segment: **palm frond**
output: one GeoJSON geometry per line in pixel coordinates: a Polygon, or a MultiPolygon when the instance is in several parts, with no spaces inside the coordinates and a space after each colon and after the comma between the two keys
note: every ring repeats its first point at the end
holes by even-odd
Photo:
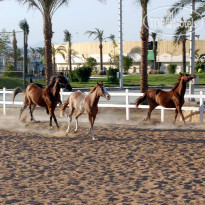
{"type": "Polygon", "coordinates": [[[19,26],[28,36],[29,32],[29,26],[26,19],[23,20],[19,22],[19,26]]]}
{"type": "Polygon", "coordinates": [[[168,10],[167,14],[164,18],[165,22],[168,23],[181,11],[184,7],[191,4],[192,0],[181,0],[172,5],[170,9],[168,10]]]}

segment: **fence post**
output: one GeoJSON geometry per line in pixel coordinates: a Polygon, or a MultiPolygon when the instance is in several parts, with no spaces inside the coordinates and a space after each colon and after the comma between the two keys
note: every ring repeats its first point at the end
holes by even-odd
{"type": "Polygon", "coordinates": [[[164,122],[165,118],[165,109],[163,108],[161,108],[161,122],[164,122]]]}
{"type": "Polygon", "coordinates": [[[6,115],[6,89],[7,88],[3,87],[3,115],[6,115]]]}
{"type": "Polygon", "coordinates": [[[203,95],[203,91],[200,91],[200,120],[201,124],[203,121],[204,115],[203,117],[204,113],[204,104],[203,95]]]}
{"type": "Polygon", "coordinates": [[[127,89],[125,90],[126,94],[126,120],[129,120],[130,119],[130,115],[129,102],[129,90],[127,89]]]}

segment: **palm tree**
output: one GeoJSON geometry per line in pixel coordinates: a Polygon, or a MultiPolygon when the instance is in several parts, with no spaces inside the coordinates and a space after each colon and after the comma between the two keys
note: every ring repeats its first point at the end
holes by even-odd
{"type": "Polygon", "coordinates": [[[153,32],[149,35],[151,35],[153,42],[153,48],[154,62],[154,70],[157,70],[157,66],[156,57],[157,53],[156,46],[156,39],[157,33],[155,32],[153,32]]]}
{"type": "Polygon", "coordinates": [[[29,30],[29,26],[26,19],[25,19],[21,21],[20,20],[19,27],[23,30],[24,34],[24,62],[25,64],[24,67],[25,65],[24,69],[25,69],[24,71],[28,73],[28,38],[29,30]]]}
{"type": "Polygon", "coordinates": [[[103,70],[103,47],[102,43],[104,39],[105,39],[103,35],[104,35],[104,31],[97,28],[96,27],[94,31],[88,31],[84,34],[88,34],[90,38],[93,34],[95,36],[95,40],[98,39],[98,40],[100,44],[99,43],[100,55],[100,72],[104,71],[103,70]]]}
{"type": "Polygon", "coordinates": [[[114,52],[113,55],[113,59],[115,56],[115,48],[118,46],[115,39],[115,35],[111,34],[108,38],[109,39],[112,41],[113,45],[114,52]]]}
{"type": "Polygon", "coordinates": [[[72,41],[72,36],[70,32],[68,30],[64,30],[64,42],[67,42],[68,44],[68,56],[69,70],[70,72],[72,69],[72,60],[71,62],[72,58],[71,60],[72,50],[72,43],[71,39],[72,41]]]}
{"type": "Polygon", "coordinates": [[[45,63],[46,85],[48,86],[50,79],[52,75],[52,46],[51,41],[53,36],[52,25],[52,18],[56,10],[63,5],[67,4],[70,1],[68,0],[17,0],[20,2],[24,4],[28,4],[29,8],[35,8],[38,10],[39,10],[43,17],[43,27],[45,46],[45,63]]]}
{"type": "Polygon", "coordinates": [[[14,70],[17,70],[17,42],[15,30],[13,30],[13,43],[12,41],[13,46],[14,60],[14,70]]]}
{"type": "Polygon", "coordinates": [[[147,6],[149,2],[149,0],[139,0],[139,2],[142,8],[142,17],[141,34],[141,84],[140,89],[143,93],[147,91],[148,89],[148,82],[147,67],[147,63],[148,47],[147,49],[149,34],[148,22],[147,15],[147,6]]]}
{"type": "Polygon", "coordinates": [[[35,60],[38,58],[38,53],[37,48],[34,48],[30,47],[29,50],[31,53],[31,57],[34,61],[35,60]]]}
{"type": "Polygon", "coordinates": [[[64,57],[62,58],[65,58],[65,54],[63,54],[67,51],[66,50],[64,46],[60,46],[56,48],[55,49],[54,45],[52,45],[52,49],[53,63],[54,67],[53,65],[54,68],[54,72],[56,72],[56,57],[55,59],[56,54],[60,54],[64,57]]]}
{"type": "Polygon", "coordinates": [[[188,29],[189,28],[185,26],[183,18],[181,20],[181,26],[178,27],[175,32],[174,37],[174,43],[176,44],[180,44],[181,42],[182,46],[182,56],[183,68],[183,72],[186,72],[186,42],[187,38],[186,40],[186,34],[188,29]]]}

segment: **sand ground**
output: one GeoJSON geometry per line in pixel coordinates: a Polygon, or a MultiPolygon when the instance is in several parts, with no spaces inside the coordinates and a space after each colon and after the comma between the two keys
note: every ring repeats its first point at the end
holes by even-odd
{"type": "Polygon", "coordinates": [[[132,111],[130,121],[125,121],[125,111],[100,109],[95,126],[95,133],[97,138],[94,142],[90,137],[83,137],[88,126],[87,119],[84,115],[80,121],[80,127],[78,133],[74,133],[74,122],[71,133],[65,134],[67,123],[65,118],[58,118],[60,129],[49,129],[48,124],[49,118],[42,109],[36,110],[34,114],[40,123],[30,123],[27,112],[23,117],[22,121],[18,121],[18,109],[9,109],[6,116],[0,116],[0,204],[115,204],[205,204],[205,124],[188,123],[185,127],[179,120],[176,125],[171,124],[175,113],[171,112],[166,115],[166,123],[159,123],[160,117],[158,110],[153,112],[153,119],[150,123],[141,121],[146,115],[144,111],[132,111]]]}

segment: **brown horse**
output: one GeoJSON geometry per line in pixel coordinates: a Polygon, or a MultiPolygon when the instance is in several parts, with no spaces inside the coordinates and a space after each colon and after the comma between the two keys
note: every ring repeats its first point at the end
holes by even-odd
{"type": "Polygon", "coordinates": [[[136,107],[140,106],[138,105],[140,104],[146,100],[148,100],[147,101],[149,105],[149,109],[146,117],[145,120],[150,120],[151,114],[152,111],[159,105],[160,105],[166,108],[176,108],[175,113],[175,118],[174,122],[175,124],[176,120],[178,113],[179,113],[185,124],[185,120],[181,109],[184,103],[184,97],[186,89],[186,84],[196,76],[192,74],[181,74],[181,72],[178,81],[172,89],[168,92],[164,91],[160,89],[153,89],[149,91],[145,92],[143,96],[137,99],[136,103],[136,107]]]}
{"type": "Polygon", "coordinates": [[[69,117],[68,122],[68,127],[66,131],[67,132],[71,131],[70,130],[70,125],[72,120],[72,116],[75,109],[77,111],[75,115],[76,121],[76,126],[75,133],[78,129],[78,118],[81,114],[85,112],[88,116],[89,121],[90,123],[90,127],[89,131],[85,133],[86,136],[90,134],[91,131],[92,133],[92,138],[94,141],[95,137],[93,131],[94,122],[96,118],[96,116],[98,112],[98,105],[99,99],[101,96],[107,99],[108,100],[110,100],[110,96],[106,89],[103,85],[103,83],[99,84],[98,82],[95,87],[90,90],[90,93],[86,94],[82,93],[81,91],[77,91],[71,94],[63,105],[61,109],[64,115],[64,113],[67,106],[69,103],[69,109],[68,113],[69,117]]]}
{"type": "Polygon", "coordinates": [[[35,121],[34,117],[33,116],[33,112],[35,109],[37,105],[43,107],[47,108],[50,114],[50,125],[52,128],[52,118],[53,118],[55,122],[57,127],[59,127],[55,116],[54,111],[57,105],[57,104],[60,100],[60,88],[64,88],[69,87],[69,89],[72,89],[70,85],[68,86],[69,83],[67,77],[65,76],[61,73],[59,73],[55,78],[54,82],[51,83],[47,88],[43,89],[34,83],[30,83],[27,87],[26,90],[21,89],[23,88],[18,87],[14,90],[13,97],[13,103],[15,98],[18,93],[24,92],[24,102],[23,106],[20,111],[20,115],[19,118],[21,118],[21,113],[25,110],[27,106],[29,106],[31,118],[31,121],[35,121]]]}

